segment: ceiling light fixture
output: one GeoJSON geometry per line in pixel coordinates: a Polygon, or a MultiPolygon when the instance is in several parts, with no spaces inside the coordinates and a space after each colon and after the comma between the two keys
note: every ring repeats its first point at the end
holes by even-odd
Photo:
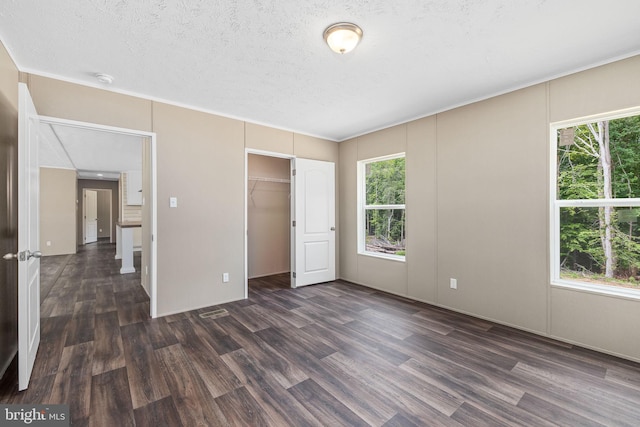
{"type": "Polygon", "coordinates": [[[111,75],[103,73],[97,73],[95,76],[96,78],[100,83],[109,85],[113,83],[114,79],[111,75]]]}
{"type": "Polygon", "coordinates": [[[353,23],[341,22],[332,25],[325,29],[324,34],[324,38],[329,47],[335,52],[341,54],[348,53],[356,47],[360,41],[363,35],[362,29],[353,23]]]}

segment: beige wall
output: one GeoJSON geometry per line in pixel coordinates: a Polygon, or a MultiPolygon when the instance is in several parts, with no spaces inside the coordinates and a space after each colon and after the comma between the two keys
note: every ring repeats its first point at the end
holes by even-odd
{"type": "Polygon", "coordinates": [[[549,122],[640,106],[640,56],[510,93],[340,143],[340,172],[341,276],[348,280],[581,345],[640,361],[640,301],[609,297],[549,286],[549,122]],[[357,255],[356,161],[406,150],[407,250],[406,263],[357,255]],[[449,289],[449,278],[458,279],[458,290],[449,289]]]}
{"type": "Polygon", "coordinates": [[[155,102],[64,82],[29,74],[28,80],[36,108],[44,115],[145,131],[156,132],[158,216],[157,221],[157,309],[159,316],[244,298],[245,280],[244,265],[245,147],[295,155],[302,152],[306,158],[338,162],[338,147],[336,143],[155,102]],[[178,208],[168,208],[168,198],[178,197],[178,208]],[[230,273],[230,282],[222,284],[222,273],[230,273]]]}
{"type": "Polygon", "coordinates": [[[357,255],[357,200],[355,196],[357,193],[357,168],[353,166],[358,162],[358,152],[357,154],[358,142],[356,138],[351,140],[344,141],[339,144],[339,155],[338,174],[340,178],[340,182],[336,193],[339,205],[337,218],[339,225],[340,239],[337,238],[340,264],[339,275],[343,279],[359,283],[357,255]]]}
{"type": "Polygon", "coordinates": [[[98,238],[110,238],[111,236],[111,191],[105,190],[97,190],[98,231],[98,238]]]}
{"type": "Polygon", "coordinates": [[[158,204],[158,313],[177,312],[244,298],[244,190],[245,184],[244,161],[244,126],[242,122],[164,104],[154,104],[154,130],[157,134],[158,204]],[[169,208],[169,197],[177,197],[178,208],[169,208]],[[222,284],[222,273],[229,273],[230,281],[222,284]]]}
{"type": "Polygon", "coordinates": [[[407,294],[417,299],[428,302],[437,302],[437,294],[436,259],[437,253],[437,207],[435,202],[437,193],[436,154],[436,126],[437,122],[435,116],[423,119],[407,124],[406,175],[406,206],[412,207],[406,211],[408,225],[417,224],[413,229],[407,229],[411,236],[407,239],[406,246],[407,278],[407,294]]]}
{"type": "Polygon", "coordinates": [[[438,235],[437,239],[438,273],[437,292],[439,304],[538,332],[546,333],[547,241],[546,227],[548,212],[548,181],[547,177],[548,127],[546,120],[546,85],[540,85],[440,114],[437,118],[437,199],[438,235]],[[458,290],[450,290],[449,278],[458,279],[458,290]]]}
{"type": "Polygon", "coordinates": [[[290,159],[248,154],[248,160],[247,173],[249,177],[247,199],[247,228],[248,278],[267,276],[290,271],[290,196],[291,186],[289,182],[290,178],[290,159]],[[287,182],[253,180],[250,178],[286,180],[287,182]]]}
{"type": "Polygon", "coordinates": [[[548,277],[548,122],[640,105],[640,56],[628,59],[341,143],[335,143],[123,95],[30,75],[28,81],[37,109],[44,115],[157,132],[158,172],[158,314],[167,314],[242,298],[244,294],[244,148],[252,148],[329,161],[340,161],[337,167],[339,267],[340,277],[389,291],[630,358],[640,361],[640,346],[629,344],[639,342],[640,308],[637,301],[598,296],[562,289],[550,289],[548,277]],[[407,263],[358,256],[356,250],[356,160],[399,151],[407,152],[407,263]],[[589,321],[594,312],[606,327],[589,328],[589,321]],[[448,286],[450,276],[459,279],[459,289],[453,292],[448,286]],[[168,197],[178,197],[178,208],[168,208],[168,197]],[[230,273],[230,283],[221,284],[222,272],[230,273]]]}
{"type": "Polygon", "coordinates": [[[76,252],[76,171],[67,169],[40,168],[40,250],[44,256],[53,255],[71,254],[76,252]]]}
{"type": "Polygon", "coordinates": [[[290,132],[250,123],[245,123],[245,146],[253,149],[292,155],[294,148],[294,134],[290,132]]]}
{"type": "Polygon", "coordinates": [[[138,130],[151,131],[152,115],[151,101],[98,89],[29,74],[27,80],[34,103],[40,115],[138,130]]]}

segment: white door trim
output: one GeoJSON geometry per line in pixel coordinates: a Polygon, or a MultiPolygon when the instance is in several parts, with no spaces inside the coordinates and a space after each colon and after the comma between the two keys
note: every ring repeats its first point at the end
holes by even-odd
{"type": "Polygon", "coordinates": [[[151,263],[150,270],[150,316],[153,318],[157,317],[157,152],[156,133],[145,131],[97,124],[53,117],[45,116],[40,116],[40,122],[63,125],[122,134],[149,138],[151,145],[150,162],[151,166],[150,171],[146,172],[150,174],[152,204],[151,209],[152,222],[151,227],[151,253],[149,258],[151,263]]]}
{"type": "MultiPolygon", "coordinates": [[[[248,200],[249,191],[248,180],[248,155],[253,154],[292,160],[296,158],[295,155],[249,148],[245,148],[244,183],[244,227],[245,231],[244,236],[244,299],[248,298],[248,200]]],[[[290,271],[293,271],[295,263],[295,254],[293,250],[293,239],[295,239],[295,235],[292,231],[290,241],[290,271]]],[[[293,218],[295,205],[294,200],[293,183],[292,185],[291,196],[290,202],[291,218],[293,218]]],[[[291,168],[293,168],[293,162],[291,162],[291,168]]]]}

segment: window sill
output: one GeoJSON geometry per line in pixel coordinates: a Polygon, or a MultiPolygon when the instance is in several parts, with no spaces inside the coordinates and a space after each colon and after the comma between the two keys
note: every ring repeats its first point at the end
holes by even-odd
{"type": "Polygon", "coordinates": [[[394,255],[388,254],[383,254],[372,252],[358,252],[358,255],[366,256],[376,258],[384,259],[392,261],[401,262],[406,262],[405,256],[394,255]]]}
{"type": "Polygon", "coordinates": [[[593,294],[605,296],[636,300],[640,301],[640,290],[605,285],[601,285],[567,280],[556,280],[551,282],[551,287],[566,288],[593,294]]]}

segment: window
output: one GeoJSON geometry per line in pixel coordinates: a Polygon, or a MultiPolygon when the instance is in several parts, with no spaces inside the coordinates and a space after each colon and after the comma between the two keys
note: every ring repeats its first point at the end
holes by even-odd
{"type": "Polygon", "coordinates": [[[405,208],[405,156],[403,152],[395,155],[366,160],[358,162],[359,232],[358,252],[364,254],[400,260],[405,258],[406,223],[405,208]]]}
{"type": "Polygon", "coordinates": [[[560,124],[552,127],[553,166],[552,187],[552,251],[552,283],[594,291],[640,298],[640,115],[637,109],[631,113],[598,117],[588,121],[560,124]]]}

